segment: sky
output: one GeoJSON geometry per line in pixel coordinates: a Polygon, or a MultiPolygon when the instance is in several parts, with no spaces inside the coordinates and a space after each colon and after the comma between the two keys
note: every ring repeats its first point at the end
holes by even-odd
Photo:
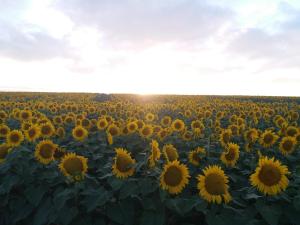
{"type": "Polygon", "coordinates": [[[134,0],[0,0],[0,91],[92,92],[107,93],[166,94],[258,95],[287,96],[300,96],[300,0],[294,0],[134,0]]]}

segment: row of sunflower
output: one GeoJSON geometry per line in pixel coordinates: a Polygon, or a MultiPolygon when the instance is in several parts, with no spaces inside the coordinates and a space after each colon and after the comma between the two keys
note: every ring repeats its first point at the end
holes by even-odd
{"type": "MultiPolygon", "coordinates": [[[[10,173],[4,172],[14,158],[25,151],[32,156],[35,162],[27,165],[33,168],[35,164],[40,165],[40,173],[59,170],[57,177],[66,178],[51,186],[57,187],[66,182],[65,190],[81,184],[86,185],[86,192],[90,187],[91,179],[103,186],[114,196],[107,204],[120,201],[115,189],[107,189],[108,184],[118,182],[135,182],[147,178],[157,186],[156,192],[151,193],[152,198],[159,200],[155,193],[162,192],[169,194],[167,202],[188,199],[195,195],[197,204],[202,200],[211,204],[193,216],[197,217],[199,213],[206,218],[206,213],[220,213],[227,208],[222,203],[229,204],[232,209],[239,203],[239,210],[245,210],[260,202],[258,198],[265,198],[268,204],[283,204],[284,199],[297,197],[299,158],[300,129],[298,125],[299,121],[299,106],[294,98],[287,98],[285,102],[280,98],[271,99],[246,97],[242,98],[199,96],[155,96],[146,100],[139,97],[122,95],[114,95],[111,101],[103,102],[93,101],[95,95],[67,94],[59,96],[54,94],[45,94],[29,95],[23,93],[19,95],[0,95],[0,171],[4,178],[15,173],[12,165],[10,173]],[[216,212],[211,208],[214,203],[223,205],[216,212]],[[115,180],[110,177],[110,172],[115,180]]],[[[93,210],[104,210],[98,199],[93,210]]],[[[140,192],[131,190],[132,199],[140,192]]],[[[162,202],[170,210],[175,208],[171,205],[162,202]]],[[[204,219],[203,223],[209,223],[209,219],[204,219]]],[[[260,217],[254,213],[253,219],[260,217]]],[[[104,220],[109,224],[107,215],[104,220]]],[[[190,211],[198,207],[191,206],[190,211]]],[[[90,202],[96,197],[89,197],[90,202]]],[[[176,206],[177,213],[182,213],[176,206]]],[[[7,210],[0,208],[0,212],[7,210]]]]}

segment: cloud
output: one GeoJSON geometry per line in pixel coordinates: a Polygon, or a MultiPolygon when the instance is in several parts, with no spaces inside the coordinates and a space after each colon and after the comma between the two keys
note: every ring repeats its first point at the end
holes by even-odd
{"type": "Polygon", "coordinates": [[[118,0],[114,1],[106,0],[99,1],[85,0],[61,0],[56,3],[56,7],[70,17],[76,24],[94,26],[98,28],[104,35],[107,41],[111,43],[124,46],[137,46],[142,43],[144,47],[147,44],[152,44],[158,42],[163,42],[178,41],[183,42],[195,40],[199,40],[210,37],[215,33],[227,22],[232,18],[232,12],[228,9],[217,6],[210,5],[207,1],[181,0],[169,0],[165,1],[153,0],[146,1],[134,0],[118,0]]]}

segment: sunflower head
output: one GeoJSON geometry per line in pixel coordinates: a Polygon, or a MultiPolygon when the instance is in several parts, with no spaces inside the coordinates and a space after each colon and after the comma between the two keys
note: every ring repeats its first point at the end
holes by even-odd
{"type": "Polygon", "coordinates": [[[76,181],[78,181],[83,180],[88,168],[87,163],[88,160],[85,157],[76,155],[75,153],[69,153],[65,155],[64,156],[59,164],[59,168],[64,175],[65,176],[71,180],[76,181]]]}
{"type": "Polygon", "coordinates": [[[244,137],[245,139],[248,143],[252,143],[256,142],[256,141],[258,138],[258,131],[254,128],[253,128],[249,130],[244,133],[244,137]]]}
{"type": "Polygon", "coordinates": [[[268,148],[275,144],[275,143],[279,137],[279,136],[275,134],[270,130],[267,130],[263,133],[262,133],[259,141],[262,146],[266,148],[268,148]]]}
{"type": "Polygon", "coordinates": [[[112,167],[112,171],[115,176],[122,179],[133,175],[135,170],[134,167],[135,163],[136,163],[135,159],[133,159],[128,151],[122,148],[116,148],[115,151],[116,151],[116,155],[114,159],[114,163],[112,167]]]}
{"type": "Polygon", "coordinates": [[[50,140],[42,140],[44,141],[40,141],[36,146],[35,150],[35,154],[34,154],[36,159],[43,164],[48,164],[54,160],[54,154],[58,146],[55,144],[50,140]]]}
{"type": "Polygon", "coordinates": [[[138,126],[136,122],[134,121],[132,121],[127,124],[127,128],[129,132],[130,133],[134,133],[138,128],[138,126]]]}
{"type": "Polygon", "coordinates": [[[72,131],[73,138],[77,140],[78,141],[83,141],[87,138],[88,134],[88,132],[83,126],[79,125],[75,127],[72,131]]]}
{"type": "Polygon", "coordinates": [[[27,140],[31,142],[37,141],[35,140],[39,138],[41,133],[40,128],[38,125],[34,124],[32,124],[29,128],[29,129],[25,131],[25,135],[27,140]]]}
{"type": "Polygon", "coordinates": [[[9,132],[6,137],[6,143],[11,146],[13,147],[17,147],[18,146],[23,142],[24,138],[24,137],[21,131],[17,130],[13,130],[9,132]]]}
{"type": "Polygon", "coordinates": [[[5,124],[1,124],[0,127],[0,137],[6,137],[9,132],[10,132],[10,128],[6,125],[5,124]]]}
{"type": "Polygon", "coordinates": [[[283,138],[282,139],[279,145],[280,152],[284,155],[288,155],[292,153],[295,149],[295,147],[297,143],[297,141],[295,137],[288,136],[283,138]]]}
{"type": "Polygon", "coordinates": [[[179,194],[184,188],[188,183],[190,178],[189,171],[186,165],[185,164],[181,164],[179,161],[175,160],[164,165],[164,167],[163,171],[160,176],[160,185],[162,189],[167,191],[171,194],[179,194]]]}
{"type": "Polygon", "coordinates": [[[230,141],[232,137],[232,133],[231,129],[226,129],[222,130],[222,131],[220,135],[220,142],[223,147],[227,145],[230,141]]]}
{"type": "Polygon", "coordinates": [[[109,135],[116,136],[117,136],[121,134],[120,128],[116,125],[114,124],[112,124],[108,126],[107,131],[109,133],[111,134],[109,135]]]}
{"type": "Polygon", "coordinates": [[[236,144],[232,143],[228,143],[228,145],[226,147],[224,152],[222,153],[220,158],[221,160],[226,166],[233,167],[236,163],[239,157],[239,146],[236,144]]]}
{"type": "Polygon", "coordinates": [[[175,131],[179,132],[184,130],[185,128],[185,124],[182,120],[178,119],[175,119],[172,123],[172,127],[173,131],[175,131]]]}
{"type": "Polygon", "coordinates": [[[150,167],[154,167],[156,162],[157,161],[159,160],[161,156],[161,152],[160,151],[158,142],[156,140],[152,140],[152,142],[150,144],[151,149],[151,153],[148,159],[149,161],[149,165],[150,167]]]}
{"type": "Polygon", "coordinates": [[[63,139],[65,136],[65,129],[62,127],[58,127],[56,131],[56,135],[61,139],[63,139]]]}
{"type": "Polygon", "coordinates": [[[171,162],[177,160],[179,156],[176,148],[171,144],[167,144],[163,146],[163,152],[165,159],[166,157],[167,162],[171,162]]]}
{"type": "Polygon", "coordinates": [[[53,123],[47,122],[46,123],[42,123],[40,126],[41,136],[45,138],[49,138],[50,137],[55,133],[55,129],[53,125],[51,124],[53,123]]]}
{"type": "Polygon", "coordinates": [[[197,166],[201,165],[200,164],[201,159],[206,155],[206,152],[204,148],[198,147],[197,148],[189,152],[188,159],[189,157],[189,162],[194,165],[197,166]]]}
{"type": "Polygon", "coordinates": [[[279,161],[273,158],[261,157],[259,161],[258,165],[255,171],[250,177],[250,181],[252,186],[256,187],[258,190],[266,195],[276,195],[283,191],[287,188],[289,181],[286,175],[289,174],[288,168],[280,163],[279,161]]]}
{"type": "Polygon", "coordinates": [[[144,125],[143,128],[140,129],[140,135],[144,138],[150,138],[153,133],[153,129],[151,125],[144,125]]]}
{"type": "Polygon", "coordinates": [[[296,136],[298,134],[298,130],[297,127],[293,126],[288,126],[286,130],[286,135],[292,137],[296,136]]]}
{"type": "Polygon", "coordinates": [[[164,127],[169,127],[171,124],[172,120],[170,116],[164,116],[161,120],[161,125],[164,127]]]}
{"type": "Polygon", "coordinates": [[[227,203],[231,200],[231,196],[228,191],[228,178],[220,167],[216,165],[212,165],[214,166],[209,166],[204,169],[203,171],[204,175],[200,175],[197,177],[198,181],[197,187],[199,191],[199,195],[208,202],[220,204],[224,201],[226,203],[227,203]]]}
{"type": "Polygon", "coordinates": [[[182,135],[182,139],[185,141],[191,141],[193,137],[193,133],[190,131],[185,131],[182,135]]]}

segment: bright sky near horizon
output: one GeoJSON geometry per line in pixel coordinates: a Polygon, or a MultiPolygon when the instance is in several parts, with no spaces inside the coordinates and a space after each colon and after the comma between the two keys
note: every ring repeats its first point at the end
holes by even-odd
{"type": "Polygon", "coordinates": [[[87,0],[0,0],[0,91],[43,91],[160,94],[216,94],[300,96],[300,0],[293,0],[163,0],[101,0],[97,1],[87,0]]]}

